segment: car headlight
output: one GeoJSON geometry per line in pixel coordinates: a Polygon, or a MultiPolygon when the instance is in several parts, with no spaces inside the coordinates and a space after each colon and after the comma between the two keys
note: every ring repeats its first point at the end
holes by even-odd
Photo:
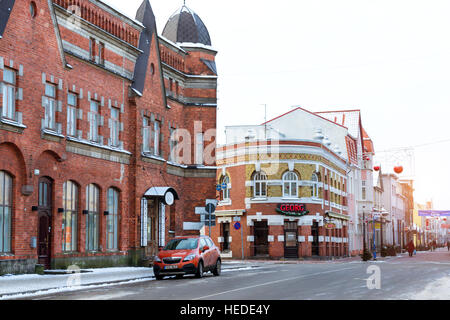
{"type": "Polygon", "coordinates": [[[154,259],[155,262],[162,262],[160,258],[157,256],[155,256],[154,259]]]}
{"type": "Polygon", "coordinates": [[[189,254],[191,255],[186,256],[183,261],[186,262],[191,261],[196,258],[194,257],[197,255],[193,254],[189,254]]]}

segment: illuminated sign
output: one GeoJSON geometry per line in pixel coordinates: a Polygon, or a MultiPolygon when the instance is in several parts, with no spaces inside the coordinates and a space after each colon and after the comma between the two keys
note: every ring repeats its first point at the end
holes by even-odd
{"type": "Polygon", "coordinates": [[[304,204],[278,204],[276,211],[280,214],[288,216],[298,216],[298,217],[306,215],[310,212],[306,210],[306,209],[304,204]]]}

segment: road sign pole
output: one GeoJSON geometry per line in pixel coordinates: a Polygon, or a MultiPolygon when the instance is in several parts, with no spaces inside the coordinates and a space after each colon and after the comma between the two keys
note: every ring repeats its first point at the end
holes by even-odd
{"type": "Polygon", "coordinates": [[[209,236],[211,239],[211,225],[212,215],[213,214],[209,213],[209,236]]]}
{"type": "Polygon", "coordinates": [[[244,260],[244,248],[243,233],[243,229],[241,225],[241,244],[242,256],[242,260],[244,260]]]}

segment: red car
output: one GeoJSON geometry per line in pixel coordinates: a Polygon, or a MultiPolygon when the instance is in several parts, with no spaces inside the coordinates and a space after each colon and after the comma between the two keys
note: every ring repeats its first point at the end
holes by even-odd
{"type": "Polygon", "coordinates": [[[193,274],[200,279],[204,273],[210,271],[216,276],[221,275],[221,264],[220,251],[209,237],[205,236],[193,236],[191,237],[178,237],[170,241],[159,253],[155,258],[153,266],[154,274],[157,280],[161,280],[165,276],[176,276],[181,279],[184,275],[193,274]]]}

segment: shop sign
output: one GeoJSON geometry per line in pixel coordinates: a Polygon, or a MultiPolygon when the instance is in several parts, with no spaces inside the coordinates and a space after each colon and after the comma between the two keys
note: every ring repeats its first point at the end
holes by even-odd
{"type": "Polygon", "coordinates": [[[276,211],[280,214],[288,216],[296,216],[298,217],[306,215],[310,212],[306,210],[306,209],[304,204],[278,204],[276,211]]]}
{"type": "Polygon", "coordinates": [[[380,222],[376,222],[375,225],[375,230],[381,230],[381,223],[380,222]]]}
{"type": "Polygon", "coordinates": [[[326,225],[325,223],[325,228],[329,230],[334,229],[336,228],[336,224],[332,223],[327,223],[326,225]]]}

